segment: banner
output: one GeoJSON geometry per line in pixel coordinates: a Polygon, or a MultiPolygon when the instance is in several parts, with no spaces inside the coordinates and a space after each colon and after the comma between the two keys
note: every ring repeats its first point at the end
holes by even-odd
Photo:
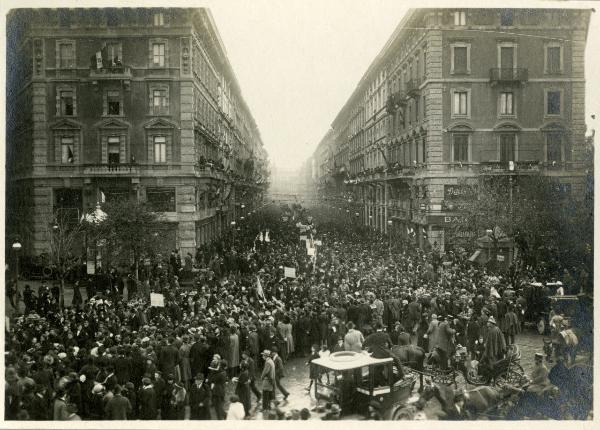
{"type": "Polygon", "coordinates": [[[93,260],[90,260],[86,261],[86,273],[89,275],[94,275],[95,273],[95,263],[93,260]]]}
{"type": "Polygon", "coordinates": [[[321,240],[317,240],[313,243],[317,246],[322,246],[322,242],[321,240]]]}
{"type": "Polygon", "coordinates": [[[305,235],[300,235],[300,236],[299,240],[301,241],[305,241],[307,240],[307,236],[305,235]]]}
{"type": "Polygon", "coordinates": [[[257,284],[256,288],[257,294],[260,298],[264,299],[264,291],[259,277],[257,275],[257,284]]]}
{"type": "Polygon", "coordinates": [[[284,267],[284,276],[287,278],[296,278],[296,269],[294,268],[284,267]]]}
{"type": "Polygon", "coordinates": [[[310,256],[314,256],[316,253],[316,248],[308,248],[307,250],[307,254],[310,256]]]}
{"type": "Polygon", "coordinates": [[[150,296],[151,302],[151,306],[162,307],[164,307],[164,298],[163,294],[153,293],[152,292],[150,296]]]}

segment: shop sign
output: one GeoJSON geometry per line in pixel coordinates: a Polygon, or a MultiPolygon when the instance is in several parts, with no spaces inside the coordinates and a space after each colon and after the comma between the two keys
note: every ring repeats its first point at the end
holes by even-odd
{"type": "Polygon", "coordinates": [[[444,185],[444,200],[463,200],[472,197],[476,192],[473,186],[459,185],[444,185]]]}

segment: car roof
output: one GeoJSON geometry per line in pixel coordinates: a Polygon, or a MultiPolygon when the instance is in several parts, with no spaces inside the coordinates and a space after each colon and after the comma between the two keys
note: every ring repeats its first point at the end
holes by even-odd
{"type": "Polygon", "coordinates": [[[385,364],[394,360],[391,358],[376,359],[366,354],[358,354],[358,352],[355,356],[345,355],[332,355],[313,360],[312,363],[316,365],[337,371],[349,370],[371,365],[385,364]]]}

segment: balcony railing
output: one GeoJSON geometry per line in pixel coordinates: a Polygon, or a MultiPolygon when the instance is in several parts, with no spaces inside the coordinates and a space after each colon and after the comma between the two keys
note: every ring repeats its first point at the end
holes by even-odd
{"type": "Polygon", "coordinates": [[[138,165],[134,164],[128,164],[112,163],[110,164],[88,164],[84,165],[84,175],[107,176],[118,176],[139,175],[139,169],[138,165]]]}
{"type": "Polygon", "coordinates": [[[419,78],[415,78],[410,80],[406,82],[406,93],[408,97],[412,97],[418,95],[420,91],[420,86],[421,82],[419,78]]]}
{"type": "Polygon", "coordinates": [[[402,91],[397,91],[389,96],[386,105],[386,111],[390,114],[394,113],[402,106],[406,105],[405,95],[402,91]]]}
{"type": "Polygon", "coordinates": [[[99,78],[132,78],[130,66],[118,65],[112,65],[114,66],[109,66],[98,69],[94,67],[90,68],[90,77],[98,79],[99,78]]]}
{"type": "Polygon", "coordinates": [[[494,83],[497,82],[514,82],[518,83],[528,81],[528,68],[490,68],[490,82],[494,83]]]}

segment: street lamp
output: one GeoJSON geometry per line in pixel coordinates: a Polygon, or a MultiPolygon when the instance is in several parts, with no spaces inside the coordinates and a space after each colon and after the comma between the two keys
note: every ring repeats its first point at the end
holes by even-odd
{"type": "MultiPolygon", "coordinates": [[[[15,253],[16,257],[15,272],[15,290],[18,295],[18,287],[19,287],[18,283],[19,279],[19,252],[22,248],[22,247],[21,243],[17,240],[12,244],[12,248],[15,253]]],[[[18,304],[18,299],[17,302],[18,304]]]]}
{"type": "Polygon", "coordinates": [[[388,220],[387,222],[388,228],[388,246],[390,250],[391,248],[391,233],[392,235],[391,228],[393,223],[392,220],[388,220]]]}

